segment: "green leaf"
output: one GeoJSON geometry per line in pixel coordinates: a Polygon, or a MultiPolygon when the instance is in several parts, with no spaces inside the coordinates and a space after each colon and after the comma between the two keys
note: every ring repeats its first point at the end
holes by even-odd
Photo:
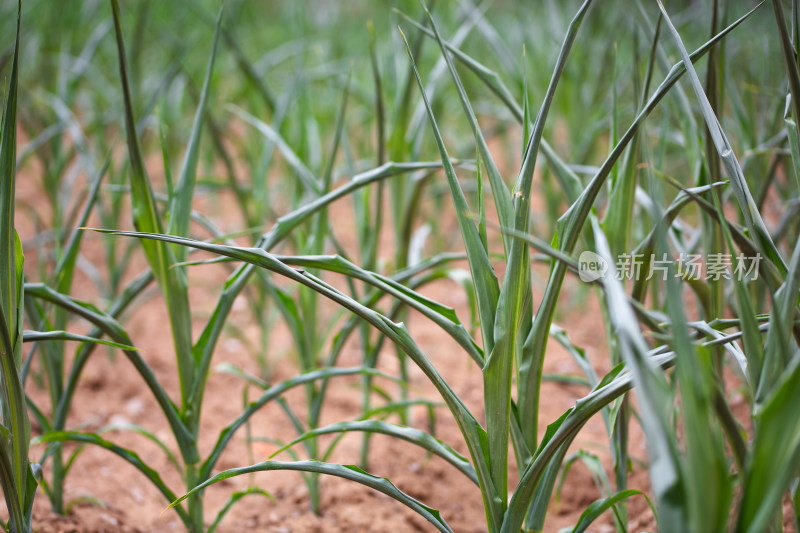
{"type": "Polygon", "coordinates": [[[0,439],[0,480],[9,513],[9,525],[12,530],[22,532],[29,529],[33,492],[31,488],[31,470],[28,458],[30,426],[19,370],[22,363],[23,255],[21,244],[14,225],[15,210],[17,93],[18,89],[21,5],[18,1],[15,45],[0,137],[0,385],[0,405],[2,409],[3,435],[0,439]]]}
{"type": "Polygon", "coordinates": [[[394,297],[399,301],[418,311],[438,325],[463,347],[466,352],[481,365],[483,361],[482,353],[461,323],[453,309],[442,305],[391,279],[365,270],[339,256],[275,256],[281,261],[289,265],[307,268],[319,269],[342,274],[354,279],[358,279],[365,282],[394,297]]]}
{"type": "Polygon", "coordinates": [[[357,482],[380,492],[405,505],[427,519],[431,523],[440,531],[452,533],[451,529],[437,511],[422,504],[398,489],[386,479],[374,476],[353,465],[343,465],[313,461],[282,462],[278,461],[265,461],[251,466],[231,469],[219,473],[193,489],[173,502],[169,508],[174,507],[185,499],[211,485],[230,478],[255,472],[272,471],[295,471],[317,473],[331,475],[357,482]]]}
{"type": "Polygon", "coordinates": [[[800,358],[791,327],[798,312],[798,291],[800,287],[800,240],[795,246],[790,263],[787,278],[774,298],[767,337],[765,363],[786,358],[790,361],[786,366],[772,370],[772,381],[763,380],[759,385],[759,400],[756,405],[755,420],[756,431],[751,454],[746,469],[744,488],[737,527],[738,532],[751,532],[764,531],[780,504],[791,480],[800,466],[800,422],[797,417],[792,415],[794,406],[800,401],[800,358]]]}
{"type": "MultiPolygon", "coordinates": [[[[513,239],[497,309],[495,328],[496,348],[488,357],[485,369],[486,382],[485,391],[491,403],[487,402],[487,431],[490,437],[490,448],[501,449],[508,445],[495,440],[492,447],[493,430],[489,414],[496,410],[502,401],[510,404],[513,363],[517,363],[517,406],[519,419],[526,421],[522,426],[524,440],[529,450],[536,449],[538,438],[539,397],[545,346],[549,335],[549,327],[536,330],[536,323],[533,319],[529,248],[526,243],[513,239]],[[497,393],[502,390],[505,396],[501,399],[497,393]]],[[[533,176],[549,111],[568,58],[591,1],[585,0],[572,17],[564,37],[544,96],[529,136],[514,192],[516,212],[513,229],[518,232],[529,232],[533,176]]],[[[507,441],[508,428],[496,428],[503,431],[507,441]]],[[[538,527],[541,525],[528,523],[528,527],[538,527]]]]}
{"type": "MultiPolygon", "coordinates": [[[[507,186],[504,182],[495,163],[479,125],[471,104],[458,74],[451,60],[450,55],[433,18],[426,8],[426,13],[435,37],[439,45],[451,76],[458,91],[459,98],[476,140],[478,151],[478,169],[479,173],[481,158],[485,165],[501,227],[513,227],[514,211],[511,200],[511,194],[507,186]]],[[[504,245],[508,254],[510,244],[504,240],[504,245]]]]}
{"type": "Polygon", "coordinates": [[[89,336],[72,333],[65,331],[43,331],[23,330],[23,342],[35,342],[59,340],[94,343],[125,350],[139,350],[132,346],[111,341],[104,340],[89,336]]]}
{"type": "Polygon", "coordinates": [[[800,359],[796,357],[775,385],[772,394],[764,401],[763,406],[756,414],[757,428],[743,483],[744,491],[740,505],[736,531],[742,533],[754,533],[766,531],[779,509],[790,483],[800,465],[800,427],[794,407],[800,400],[800,359]]]}
{"type": "MultiPolygon", "coordinates": [[[[667,274],[666,287],[667,310],[671,320],[672,348],[676,354],[676,372],[682,408],[683,442],[684,447],[681,476],[685,493],[685,501],[681,503],[691,522],[667,524],[661,527],[677,531],[688,524],[696,531],[717,531],[724,530],[729,519],[733,491],[724,441],[714,412],[714,399],[717,392],[717,382],[710,351],[705,349],[696,349],[690,340],[680,282],[670,268],[667,274]]],[[[668,250],[666,231],[659,235],[659,252],[668,250]]],[[[662,521],[670,520],[670,514],[662,513],[662,521]]],[[[673,446],[678,449],[677,437],[673,435],[673,446]]],[[[641,390],[638,396],[647,395],[648,391],[641,390]]],[[[655,396],[653,401],[664,401],[655,396]]]]}
{"type": "Polygon", "coordinates": [[[169,461],[175,468],[178,473],[184,476],[184,470],[173,453],[166,444],[153,433],[145,428],[138,425],[127,422],[116,422],[105,426],[98,430],[98,434],[102,435],[109,432],[116,431],[129,431],[140,435],[154,443],[162,450],[169,461]]]}
{"type": "MultiPolygon", "coordinates": [[[[155,376],[152,370],[138,351],[127,349],[123,352],[144,380],[164,413],[178,442],[185,461],[189,464],[196,462],[198,457],[195,440],[178,414],[177,409],[155,376]]],[[[26,284],[26,290],[29,295],[51,303],[63,308],[89,321],[118,344],[130,346],[133,344],[125,329],[111,316],[101,311],[92,305],[59,293],[42,284],[26,284]]]]}
{"type": "MultiPolygon", "coordinates": [[[[485,431],[432,363],[422,352],[408,332],[404,324],[394,322],[376,311],[365,306],[307,272],[292,268],[278,260],[276,256],[260,248],[244,248],[207,243],[190,239],[165,235],[99,230],[108,233],[161,241],[200,249],[246,262],[267,270],[312,289],[363,319],[389,338],[393,342],[415,363],[443,398],[454,417],[469,449],[472,460],[482,487],[482,494],[493,493],[484,458],[485,431]]],[[[227,428],[221,436],[214,453],[218,453],[230,437],[230,432],[227,428]]],[[[203,471],[210,472],[209,466],[219,457],[213,456],[204,464],[203,471]]]]}
{"type": "MultiPolygon", "coordinates": [[[[787,120],[787,129],[795,130],[790,133],[790,141],[793,145],[791,149],[796,151],[798,140],[798,121],[800,121],[800,67],[798,67],[796,52],[793,48],[789,31],[784,16],[782,4],[776,1],[772,1],[781,48],[784,59],[789,85],[794,118],[794,122],[787,120]]],[[[794,28],[795,35],[798,28],[794,28]]]]}
{"type": "MultiPolygon", "coordinates": [[[[222,20],[223,7],[221,7],[216,24],[212,47],[205,78],[192,129],[177,184],[171,197],[168,233],[186,236],[188,235],[192,202],[194,195],[199,154],[200,141],[207,105],[222,20]]],[[[181,248],[180,252],[176,253],[176,259],[180,261],[185,260],[188,250],[181,248]]]]}
{"type": "Polygon", "coordinates": [[[270,459],[296,444],[321,435],[336,433],[344,433],[354,431],[385,434],[412,443],[442,458],[454,466],[477,485],[478,481],[474,470],[468,461],[451,447],[425,432],[414,428],[406,427],[375,420],[361,420],[335,423],[323,427],[310,430],[282,447],[271,455],[270,459]]]}
{"type": "MultiPolygon", "coordinates": [[[[239,428],[247,422],[251,416],[268,403],[281,397],[281,395],[292,388],[319,380],[326,380],[332,377],[356,375],[364,375],[379,376],[392,379],[392,377],[374,369],[363,367],[337,368],[324,368],[303,373],[268,387],[259,398],[249,403],[240,415],[220,432],[218,439],[211,452],[201,468],[201,479],[207,479],[220,457],[225,448],[239,428]]],[[[240,371],[233,370],[233,375],[241,375],[240,371]]],[[[231,372],[231,368],[223,368],[223,371],[231,372]]],[[[242,375],[243,379],[249,379],[242,375]]]]}
{"type": "Polygon", "coordinates": [[[258,487],[250,487],[242,491],[237,491],[231,494],[231,495],[217,514],[213,522],[207,529],[206,533],[213,533],[222,521],[224,517],[231,508],[245,496],[254,495],[260,495],[275,503],[277,503],[276,499],[268,492],[258,487]]]}
{"type": "Polygon", "coordinates": [[[16,39],[11,71],[3,116],[2,130],[0,130],[0,258],[0,309],[7,320],[12,339],[16,338],[18,304],[16,235],[14,223],[15,211],[16,155],[17,138],[16,133],[17,112],[18,58],[20,17],[18,13],[16,39]]]}
{"type": "MultiPolygon", "coordinates": [[[[317,198],[279,218],[271,229],[255,245],[265,250],[270,250],[288,236],[294,229],[333,202],[363,187],[375,182],[413,171],[440,167],[441,163],[426,162],[404,163],[388,162],[382,166],[357,174],[346,184],[321,197],[317,198]]],[[[215,308],[195,346],[195,351],[202,354],[200,366],[206,369],[223,328],[217,326],[224,322],[231,309],[236,298],[243,289],[255,267],[249,264],[240,267],[229,277],[215,308]]]]}
{"type": "MultiPolygon", "coordinates": [[[[178,367],[182,399],[184,404],[188,403],[189,395],[195,376],[194,371],[195,363],[192,353],[192,334],[187,282],[183,268],[172,268],[176,261],[173,251],[166,243],[144,242],[142,244],[150,266],[161,288],[169,315],[178,367]]],[[[124,102],[125,122],[129,155],[131,196],[134,226],[140,231],[163,233],[163,226],[158,212],[154,195],[144,162],[138,138],[128,77],[128,70],[118,4],[118,0],[111,0],[118,52],[119,66],[124,102]]],[[[191,406],[183,405],[190,410],[191,406]]]]}
{"type": "MultiPolygon", "coordinates": [[[[677,444],[672,437],[672,424],[670,420],[670,410],[673,400],[669,385],[651,358],[647,356],[647,346],[625,293],[621,281],[609,275],[606,279],[606,304],[624,361],[631,370],[637,388],[643,428],[647,437],[650,460],[650,478],[657,501],[661,518],[660,528],[664,531],[680,531],[688,522],[684,487],[677,451],[677,444]]],[[[612,264],[611,253],[603,233],[593,216],[592,223],[598,253],[612,264]]]]}
{"type": "Polygon", "coordinates": [[[640,495],[649,500],[644,492],[632,489],[628,489],[617,493],[611,496],[597,500],[588,506],[580,516],[579,521],[573,529],[571,533],[582,533],[586,531],[590,525],[606,511],[612,508],[619,502],[636,495],[640,495]]]}
{"type": "Polygon", "coordinates": [[[748,188],[742,169],[724,132],[711,106],[688,53],[678,33],[665,10],[660,0],[658,2],[666,24],[678,47],[692,85],[701,108],[702,113],[716,149],[723,163],[734,193],[747,226],[759,252],[782,272],[786,273],[786,266],[770,235],[748,188]]]}
{"type": "Polygon", "coordinates": [[[322,185],[317,178],[305,164],[297,154],[277,131],[269,125],[242,109],[236,106],[230,105],[228,109],[252,126],[277,147],[289,166],[295,173],[298,178],[308,192],[313,193],[314,197],[318,197],[322,192],[322,185]]]}
{"type": "MultiPolygon", "coordinates": [[[[448,185],[455,208],[460,232],[465,245],[477,298],[485,354],[494,350],[494,322],[500,290],[495,274],[487,253],[482,244],[481,239],[443,141],[409,45],[403,34],[405,44],[428,116],[429,121],[445,170],[448,185]]],[[[489,457],[491,477],[491,485],[481,479],[482,493],[491,529],[495,529],[499,523],[505,506],[507,487],[507,463],[508,443],[508,431],[510,404],[510,390],[506,410],[489,419],[490,425],[489,437],[493,441],[503,438],[503,452],[499,449],[489,457]],[[492,432],[492,420],[502,419],[505,415],[505,431],[492,432]],[[490,486],[495,488],[489,491],[490,486]]],[[[477,457],[483,458],[483,450],[477,457]]],[[[477,456],[473,452],[473,460],[477,456]]],[[[510,374],[508,380],[510,388],[510,374]]]]}
{"type": "MultiPolygon", "coordinates": [[[[78,257],[83,235],[84,233],[79,229],[75,229],[71,234],[54,270],[55,280],[54,287],[60,292],[65,293],[69,293],[71,288],[74,272],[75,265],[78,257]]],[[[87,224],[90,215],[96,203],[101,184],[104,176],[108,169],[110,162],[110,157],[98,172],[93,182],[87,199],[80,217],[77,223],[77,227],[81,228],[87,224]]]]}
{"type": "MultiPolygon", "coordinates": [[[[156,487],[166,500],[172,502],[176,500],[176,495],[165,485],[158,472],[145,463],[135,452],[117,445],[96,434],[70,431],[58,431],[44,434],[34,440],[38,443],[73,442],[93,444],[112,452],[136,468],[156,487]]],[[[189,525],[188,518],[184,509],[173,505],[169,507],[174,508],[184,524],[189,525]]]]}
{"type": "Polygon", "coordinates": [[[432,131],[436,140],[449,187],[456,211],[459,228],[465,245],[471,272],[475,284],[484,343],[484,351],[490,352],[494,344],[492,331],[495,311],[499,294],[499,286],[486,250],[482,246],[480,237],[456,174],[440,133],[409,45],[404,36],[404,40],[427,112],[432,131]]]}

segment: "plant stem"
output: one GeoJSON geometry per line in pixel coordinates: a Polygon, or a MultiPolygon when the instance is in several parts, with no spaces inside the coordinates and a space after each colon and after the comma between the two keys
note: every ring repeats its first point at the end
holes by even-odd
{"type": "MultiPolygon", "coordinates": [[[[204,491],[199,491],[190,496],[187,500],[190,525],[189,533],[204,533],[205,529],[203,514],[203,497],[204,491]]],[[[186,474],[186,482],[187,490],[190,490],[202,482],[199,475],[199,469],[197,464],[187,465],[186,474]]]]}

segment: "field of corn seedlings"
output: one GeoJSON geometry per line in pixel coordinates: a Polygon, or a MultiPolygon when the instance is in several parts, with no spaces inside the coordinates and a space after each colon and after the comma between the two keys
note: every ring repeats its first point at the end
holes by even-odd
{"type": "Polygon", "coordinates": [[[798,532],[800,495],[800,0],[554,0],[228,1],[0,0],[0,477],[2,526],[9,532],[413,532],[798,532]]]}

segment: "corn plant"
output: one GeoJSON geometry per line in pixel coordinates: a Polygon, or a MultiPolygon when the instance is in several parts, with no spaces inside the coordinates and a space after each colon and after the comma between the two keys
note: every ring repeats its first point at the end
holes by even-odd
{"type": "MultiPolygon", "coordinates": [[[[479,154],[490,181],[501,225],[505,228],[506,267],[503,282],[497,282],[479,231],[485,221],[475,224],[423,90],[423,96],[457,212],[475,284],[484,346],[482,350],[453,322],[418,300],[413,305],[438,321],[484,369],[487,430],[480,425],[409,336],[405,328],[347,296],[304,270],[342,259],[316,259],[272,255],[264,249],[218,246],[165,235],[123,232],[118,233],[197,248],[255,265],[310,287],[349,309],[400,346],[435,385],[458,423],[470,451],[471,467],[461,467],[481,488],[490,531],[518,531],[524,522],[526,530],[541,531],[554,480],[570,443],[587,420],[608,406],[619,414],[619,399],[635,384],[639,390],[643,426],[649,442],[651,479],[659,513],[659,526],[666,530],[719,530],[727,527],[735,479],[728,474],[726,440],[734,454],[743,499],[736,507],[737,531],[759,531],[767,527],[780,528],[780,504],[794,477],[794,440],[783,441],[779,449],[787,460],[767,463],[766,448],[775,449],[778,427],[792,427],[786,415],[791,409],[797,348],[794,333],[797,309],[798,246],[793,246],[791,261],[785,263],[756,208],[730,145],[711,108],[693,64],[765,3],[761,2],[690,55],[661,5],[663,21],[679,48],[682,60],[673,66],[653,94],[643,100],[633,122],[586,186],[552,152],[548,158],[562,178],[571,206],[560,220],[555,248],[528,234],[532,176],[550,103],[581,22],[591,2],[586,1],[572,21],[544,101],[532,125],[522,111],[528,142],[514,194],[507,189],[487,148],[458,75],[450,62],[450,53],[479,74],[501,97],[509,95],[488,70],[443,41],[431,18],[432,34],[440,45],[476,137],[479,154]],[[665,313],[646,309],[641,301],[642,288],[638,282],[631,297],[614,277],[599,281],[614,342],[623,362],[539,437],[536,421],[542,360],[565,273],[579,266],[571,255],[586,230],[586,243],[609,262],[614,263],[606,232],[613,232],[617,250],[626,249],[628,225],[607,218],[603,229],[592,207],[615,166],[642,129],[646,118],[678,81],[687,72],[746,228],[726,218],[718,205],[705,199],[721,185],[714,183],[684,188],[667,211],[654,211],[655,225],[640,246],[647,250],[663,251],[679,210],[693,203],[710,213],[731,248],[758,252],[766,261],[759,267],[775,303],[769,318],[756,316],[743,283],[735,283],[737,319],[730,321],[718,316],[694,323],[685,317],[674,277],[665,287],[665,313]],[[708,355],[723,346],[743,369],[759,368],[752,394],[761,407],[756,412],[756,435],[751,448],[743,451],[740,430],[726,408],[714,407],[720,397],[708,355]],[[532,313],[527,244],[548,255],[553,259],[551,274],[537,313],[532,313]],[[689,441],[681,452],[670,415],[677,397],[684,407],[681,421],[689,441]],[[509,439],[514,447],[521,479],[511,494],[507,494],[509,439]],[[671,391],[663,370],[675,365],[676,393],[671,391]],[[637,323],[642,322],[661,343],[650,346],[637,323]],[[781,469],[780,482],[766,486],[763,481],[778,474],[781,469]],[[741,337],[748,349],[745,357],[735,342],[741,337]],[[517,398],[511,391],[516,368],[517,398]],[[770,331],[762,348],[761,332],[770,331]],[[769,496],[754,500],[756,493],[769,496]]],[[[284,469],[329,473],[370,485],[410,505],[396,492],[384,484],[327,463],[269,461],[224,472],[203,483],[179,501],[220,480],[248,472],[284,469]]],[[[583,531],[599,513],[638,492],[624,489],[588,508],[574,530],[583,531]]],[[[369,423],[319,429],[314,434],[355,430],[403,433],[390,425],[369,423]]],[[[380,278],[350,265],[334,267],[327,268],[379,284],[380,278]]],[[[628,199],[621,209],[633,209],[631,182],[618,178],[620,200],[628,199]]],[[[775,2],[776,21],[785,48],[792,49],[780,6],[775,2]]],[[[451,530],[439,515],[427,509],[422,514],[443,532],[451,530]]],[[[794,86],[792,52],[787,52],[787,71],[794,86]]],[[[652,180],[646,183],[654,192],[659,188],[652,180]]],[[[413,294],[403,288],[404,299],[413,294]]]]}
{"type": "MultiPolygon", "coordinates": [[[[317,369],[315,362],[308,362],[308,372],[269,388],[220,434],[218,442],[207,459],[202,463],[195,448],[200,429],[200,409],[213,351],[234,298],[243,285],[236,279],[241,273],[237,271],[197,342],[192,346],[190,314],[183,263],[188,259],[184,249],[147,241],[142,241],[151,269],[137,278],[106,313],[40,284],[28,285],[28,292],[45,302],[61,307],[92,322],[99,330],[89,336],[104,334],[126,348],[132,344],[124,330],[114,319],[153,278],[160,285],[170,315],[181,386],[180,408],[171,401],[143,359],[130,348],[125,351],[155,396],[170,425],[180,450],[180,469],[189,488],[208,479],[219,457],[237,430],[261,407],[295,386],[304,386],[314,392],[313,382],[343,375],[383,376],[371,368],[317,369]]],[[[128,81],[128,71],[117,3],[112,2],[125,107],[125,119],[128,142],[134,223],[138,229],[159,231],[167,228],[174,233],[187,233],[197,165],[199,140],[214,59],[213,50],[207,71],[205,84],[183,168],[169,199],[169,224],[165,224],[157,208],[157,201],[143,163],[128,81]]],[[[319,236],[326,233],[324,218],[318,218],[329,203],[357,189],[402,173],[439,167],[438,163],[386,164],[353,177],[351,185],[323,194],[313,176],[307,183],[320,197],[282,218],[269,235],[273,247],[306,221],[319,227],[319,236]]],[[[120,447],[96,434],[87,434],[64,430],[64,419],[72,398],[66,395],[58,404],[58,422],[44,427],[50,430],[38,439],[44,443],[60,443],[66,441],[90,443],[106,448],[131,463],[145,475],[170,502],[177,498],[161,479],[158,473],[147,465],[133,452],[120,447]]],[[[187,508],[177,507],[176,511],[189,531],[205,531],[202,502],[202,494],[192,497],[187,508]]],[[[81,365],[72,369],[68,389],[71,395],[88,353],[81,352],[81,365]]],[[[310,399],[311,413],[310,428],[322,404],[322,394],[314,393],[310,399]]],[[[220,511],[209,529],[214,529],[224,515],[243,494],[237,494],[220,511]]],[[[214,50],[221,31],[218,18],[214,50]]],[[[253,489],[247,494],[264,494],[253,489]]],[[[156,440],[152,433],[143,435],[156,440]]],[[[288,300],[279,298],[286,307],[288,300]]],[[[325,181],[330,182],[330,170],[325,181]]],[[[291,316],[294,308],[287,308],[291,316]]]]}
{"type": "Polygon", "coordinates": [[[2,282],[0,309],[0,336],[3,342],[0,346],[2,390],[0,404],[2,415],[0,460],[2,464],[0,480],[9,515],[7,530],[16,533],[31,532],[31,512],[37,484],[34,475],[33,467],[28,458],[30,427],[19,371],[22,361],[23,255],[20,242],[14,227],[16,162],[16,114],[18,75],[19,33],[21,13],[21,2],[18,6],[16,39],[0,135],[0,208],[2,215],[0,219],[0,253],[3,257],[0,278],[2,282]]]}
{"type": "MultiPolygon", "coordinates": [[[[21,2],[18,8],[16,39],[0,135],[0,171],[2,207],[2,217],[0,221],[0,245],[4,259],[2,269],[2,303],[0,307],[0,327],[2,366],[2,395],[0,401],[2,413],[0,461],[3,465],[0,480],[10,519],[4,529],[15,533],[31,531],[32,508],[41,469],[40,465],[29,460],[30,432],[28,408],[32,408],[37,417],[39,413],[33,404],[29,403],[23,390],[23,377],[30,358],[23,363],[23,342],[46,343],[56,341],[103,342],[112,346],[130,347],[122,344],[101,341],[82,335],[49,329],[45,331],[23,330],[25,300],[29,297],[28,286],[23,280],[24,257],[22,247],[14,225],[16,177],[16,136],[19,59],[19,36],[21,13],[21,2]]],[[[58,362],[49,359],[47,367],[51,371],[58,362]]]]}
{"type": "MultiPolygon", "coordinates": [[[[442,515],[362,468],[326,462],[335,444],[323,450],[318,435],[364,432],[361,466],[367,468],[369,434],[382,433],[407,441],[447,460],[480,491],[490,532],[542,531],[558,477],[586,453],[568,455],[573,440],[588,420],[600,414],[606,423],[613,459],[614,485],[604,478],[602,497],[584,510],[573,531],[585,531],[604,511],[613,510],[617,531],[628,530],[624,500],[644,494],[629,485],[628,434],[638,418],[648,441],[650,475],[659,531],[781,531],[781,503],[788,493],[793,522],[798,526],[798,425],[792,411],[798,395],[800,255],[796,211],[789,210],[775,230],[765,221],[765,199],[776,190],[784,203],[795,201],[800,184],[798,1],[793,1],[790,23],[779,0],[772,0],[774,38],[780,45],[788,87],[786,103],[767,103],[765,114],[777,118],[769,136],[741,117],[731,128],[718,116],[729,106],[745,117],[744,96],[730,82],[724,39],[763,7],[765,0],[729,24],[733,4],[713,3],[709,41],[690,54],[663,4],[653,25],[647,7],[637,2],[631,101],[622,103],[618,83],[622,55],[613,50],[595,56],[613,60],[609,131],[578,131],[568,164],[545,139],[560,91],[568,91],[571,106],[585,94],[561,80],[580,49],[579,28],[598,13],[584,0],[570,22],[537,113],[529,106],[528,74],[523,74],[521,104],[494,71],[460,50],[462,41],[477,26],[506,73],[515,67],[496,31],[475,7],[448,41],[426,8],[420,22],[398,13],[404,27],[417,32],[394,59],[403,64],[393,111],[386,113],[384,80],[374,41],[370,48],[376,113],[375,168],[346,164],[349,183],[333,189],[335,155],[351,146],[344,132],[349,83],[338,109],[332,145],[324,164],[310,111],[311,87],[298,84],[283,96],[267,88],[229,30],[218,22],[182,169],[174,187],[163,141],[168,197],[156,195],[146,169],[135,108],[143,108],[134,88],[142,66],[135,52],[129,70],[117,1],[111,0],[127,135],[129,188],[136,232],[119,231],[115,216],[104,218],[108,233],[136,237],[151,267],[124,289],[113,287],[114,301],[105,311],[68,295],[81,234],[72,233],[47,284],[21,284],[21,250],[13,232],[14,139],[17,55],[15,51],[0,148],[5,237],[10,267],[2,311],[6,318],[3,421],[11,441],[3,487],[14,531],[29,529],[33,482],[27,457],[27,423],[19,374],[21,340],[36,341],[51,390],[52,420],[30,401],[29,408],[42,426],[52,471],[45,488],[59,511],[65,469],[60,442],[71,441],[100,445],[131,463],[153,482],[189,531],[215,530],[231,506],[246,495],[268,493],[255,487],[234,494],[206,528],[202,498],[206,487],[224,479],[256,471],[291,470],[303,473],[316,511],[319,474],[338,475],[381,491],[422,515],[441,531],[452,530],[442,515]],[[264,135],[246,144],[254,176],[265,176],[277,148],[287,164],[291,208],[251,248],[189,239],[202,129],[207,126],[252,236],[270,195],[265,179],[248,192],[240,186],[218,121],[207,108],[217,42],[223,38],[259,104],[273,114],[270,124],[238,108],[234,112],[264,135]],[[178,444],[184,496],[179,497],[141,457],[97,435],[66,431],[65,421],[80,374],[99,337],[124,351],[158,401],[178,444]],[[256,315],[273,306],[291,328],[303,373],[277,385],[235,370],[263,390],[222,432],[206,459],[197,452],[203,397],[214,351],[234,301],[253,277],[258,289],[252,305],[256,315]],[[408,399],[373,407],[374,378],[389,378],[375,369],[380,348],[388,340],[429,379],[457,423],[469,453],[467,459],[429,433],[381,418],[417,402],[408,399]],[[554,321],[568,272],[581,273],[578,251],[592,251],[612,267],[610,275],[592,280],[602,308],[612,370],[601,379],[554,321]],[[173,403],[116,319],[153,280],[166,301],[180,382],[180,400],[173,403]],[[270,461],[212,474],[232,436],[266,403],[279,401],[300,435],[277,453],[302,442],[311,461],[270,461]],[[665,266],[665,283],[637,278],[628,285],[613,277],[620,254],[640,254],[647,257],[700,252],[759,255],[758,280],[679,280],[675,264],[665,266]],[[485,420],[468,409],[402,324],[407,309],[414,309],[453,338],[482,372],[485,420]],[[411,265],[411,233],[418,206],[442,169],[466,253],[438,255],[411,265]],[[513,189],[501,171],[455,61],[491,91],[520,128],[526,146],[513,189]],[[542,369],[551,337],[576,355],[591,391],[539,433],[542,369]],[[194,343],[186,273],[191,248],[243,263],[227,280],[216,308],[194,343]],[[419,294],[418,287],[442,274],[450,259],[467,258],[480,338],[461,323],[454,311],[419,294]],[[477,153],[474,166],[460,165],[444,143],[440,77],[448,73],[472,133],[467,154],[477,153]],[[329,378],[360,375],[364,386],[362,419],[318,427],[329,378]],[[354,200],[361,239],[358,265],[335,243],[326,208],[341,197],[354,200]],[[537,165],[543,158],[553,179],[549,193],[555,226],[540,236],[532,211],[537,165]],[[382,197],[391,192],[391,221],[395,241],[393,275],[382,274],[376,252],[382,197]],[[350,335],[361,335],[365,366],[337,369],[338,356],[350,335]],[[333,331],[318,328],[324,298],[352,315],[333,331]],[[489,254],[487,194],[494,202],[503,255],[489,254]],[[441,49],[437,68],[423,77],[416,63],[428,38],[441,49]],[[304,387],[308,412],[304,421],[279,399],[293,387],[304,387]],[[748,420],[734,417],[726,372],[745,393],[748,420]],[[96,328],[85,337],[64,333],[69,313],[86,319],[96,328]],[[532,280],[530,265],[543,256],[551,267],[541,295],[532,280]],[[85,341],[64,381],[63,340],[85,341]],[[30,324],[57,332],[20,332],[23,302],[30,324]],[[599,166],[590,164],[603,138],[611,145],[599,166]],[[343,275],[350,291],[337,290],[326,278],[343,275]],[[689,177],[679,178],[671,159],[687,162],[689,177]],[[693,64],[705,56],[708,63],[704,83],[693,64]],[[646,43],[645,76],[640,80],[640,40],[646,43]],[[477,186],[476,207],[465,185],[467,173],[477,186]],[[728,135],[752,149],[742,158],[728,135]],[[438,153],[440,162],[421,161],[427,148],[438,153]],[[297,117],[289,111],[293,91],[299,92],[297,117]],[[687,316],[687,298],[697,307],[697,318],[687,316]],[[624,109],[633,110],[633,119],[624,130],[624,109]],[[775,156],[765,166],[753,153],[775,156]],[[681,60],[671,65],[668,53],[677,50],[681,60]],[[295,255],[277,252],[287,241],[295,255]],[[781,169],[795,181],[780,183],[781,169]],[[331,244],[340,255],[323,255],[331,244]],[[415,85],[422,96],[414,109],[415,85]],[[667,76],[655,86],[660,68],[667,76]],[[636,403],[626,394],[635,386],[636,403]],[[298,290],[283,289],[288,279],[298,290]]],[[[79,220],[84,226],[96,200],[101,171],[79,220]]],[[[569,130],[580,130],[587,120],[578,112],[568,116],[569,130]]],[[[549,68],[537,67],[530,76],[546,78],[549,68]]],[[[54,163],[51,182],[62,173],[54,163]]],[[[590,90],[592,103],[603,88],[590,90]]],[[[69,158],[57,151],[56,164],[69,158]]]]}
{"type": "MultiPolygon", "coordinates": [[[[191,342],[191,321],[184,273],[171,267],[176,261],[174,252],[169,247],[150,247],[144,247],[154,277],[164,292],[172,327],[181,384],[181,412],[177,409],[157,382],[144,361],[140,357],[135,362],[157,399],[169,422],[181,450],[181,457],[186,467],[186,479],[191,484],[196,474],[197,453],[196,442],[203,387],[207,370],[193,354],[191,342]]],[[[163,227],[143,163],[133,115],[131,97],[117,3],[112,3],[115,29],[118,41],[120,69],[126,111],[125,116],[130,156],[131,193],[135,226],[157,230],[163,227]]],[[[184,199],[192,197],[199,142],[199,127],[195,127],[181,174],[176,185],[177,191],[171,202],[170,227],[181,233],[187,231],[191,213],[190,204],[184,199]]],[[[190,504],[187,512],[179,514],[189,529],[199,531],[204,530],[201,500],[197,499],[190,504]]],[[[216,43],[215,39],[204,90],[204,96],[201,101],[196,122],[201,124],[205,105],[205,96],[208,92],[216,43]]],[[[167,491],[157,474],[149,468],[148,473],[167,491]]],[[[58,435],[63,425],[53,427],[54,431],[49,436],[58,435]]],[[[105,442],[99,436],[95,436],[98,442],[105,442]]]]}

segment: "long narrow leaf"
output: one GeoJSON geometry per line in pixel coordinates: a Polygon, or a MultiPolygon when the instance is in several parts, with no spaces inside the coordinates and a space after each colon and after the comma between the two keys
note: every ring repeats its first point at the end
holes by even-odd
{"type": "Polygon", "coordinates": [[[454,466],[477,485],[478,481],[475,472],[467,460],[449,446],[423,431],[413,428],[395,425],[375,420],[361,420],[336,423],[309,431],[285,445],[271,455],[270,458],[274,457],[283,451],[305,440],[322,435],[334,433],[343,433],[355,431],[384,434],[412,443],[442,458],[454,466]]]}
{"type": "Polygon", "coordinates": [[[169,506],[172,508],[188,497],[215,483],[238,476],[256,472],[271,471],[294,471],[318,473],[336,476],[359,483],[378,491],[405,505],[427,519],[441,532],[452,533],[451,529],[437,511],[422,504],[398,489],[386,479],[374,476],[353,465],[342,465],[313,461],[282,462],[278,461],[266,461],[251,466],[226,470],[212,477],[175,501],[169,506]]]}
{"type": "MultiPolygon", "coordinates": [[[[176,261],[171,248],[163,243],[143,243],[143,247],[149,263],[162,290],[169,314],[178,365],[182,400],[187,403],[194,376],[194,362],[192,354],[191,319],[189,307],[187,282],[183,269],[172,268],[176,261]]],[[[125,107],[125,119],[130,166],[130,181],[134,226],[140,231],[163,233],[163,226],[156,205],[155,198],[143,159],[137,132],[128,77],[128,70],[118,4],[118,0],[111,0],[118,51],[119,66],[125,107]]],[[[189,406],[183,406],[198,413],[189,406]]]]}
{"type": "MultiPolygon", "coordinates": [[[[176,496],[162,480],[158,472],[148,465],[134,452],[119,446],[95,434],[69,431],[60,431],[45,434],[37,438],[36,442],[42,443],[65,442],[73,442],[93,444],[112,452],[136,468],[156,487],[166,500],[171,502],[175,501],[176,496]]],[[[189,524],[185,509],[176,505],[175,510],[185,524],[189,524]]]]}

